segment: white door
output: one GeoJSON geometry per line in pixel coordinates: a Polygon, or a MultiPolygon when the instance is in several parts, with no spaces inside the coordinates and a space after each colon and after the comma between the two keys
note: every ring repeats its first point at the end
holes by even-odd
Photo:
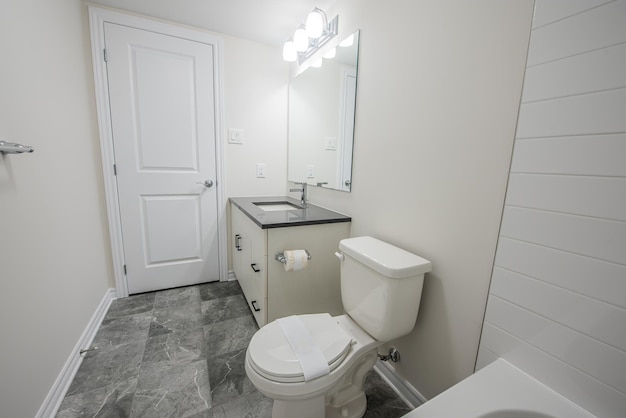
{"type": "Polygon", "coordinates": [[[127,283],[130,294],[219,280],[218,221],[216,184],[215,119],[215,98],[213,80],[213,46],[180,38],[106,22],[104,28],[112,131],[127,283]]]}

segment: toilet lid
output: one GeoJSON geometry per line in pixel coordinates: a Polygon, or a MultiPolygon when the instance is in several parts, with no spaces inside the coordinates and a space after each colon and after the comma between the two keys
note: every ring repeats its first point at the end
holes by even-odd
{"type": "MultiPolygon", "coordinates": [[[[248,350],[251,364],[258,373],[271,380],[281,382],[304,382],[304,376],[298,360],[282,330],[278,322],[274,321],[262,327],[253,337],[248,350]]],[[[349,351],[352,339],[327,312],[323,314],[301,315],[297,316],[304,324],[326,360],[331,371],[341,363],[349,351]]]]}

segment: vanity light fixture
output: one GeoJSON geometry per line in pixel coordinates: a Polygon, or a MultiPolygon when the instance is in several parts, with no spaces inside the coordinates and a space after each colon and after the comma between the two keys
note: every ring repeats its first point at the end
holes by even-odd
{"type": "Polygon", "coordinates": [[[295,32],[293,37],[293,41],[295,45],[296,52],[302,52],[306,51],[309,47],[309,38],[306,30],[304,26],[300,26],[295,32]]]}
{"type": "Polygon", "coordinates": [[[308,14],[305,26],[307,35],[312,39],[316,39],[320,37],[327,26],[327,18],[325,12],[317,7],[308,14]]]}
{"type": "Polygon", "coordinates": [[[305,25],[301,25],[294,34],[283,46],[283,59],[290,62],[297,61],[300,65],[338,34],[338,15],[328,23],[327,17],[324,11],[316,7],[315,9],[308,14],[305,25]]]}
{"type": "Polygon", "coordinates": [[[297,58],[297,53],[296,49],[295,44],[292,38],[291,38],[283,44],[283,58],[285,61],[292,62],[296,60],[297,58]]]}

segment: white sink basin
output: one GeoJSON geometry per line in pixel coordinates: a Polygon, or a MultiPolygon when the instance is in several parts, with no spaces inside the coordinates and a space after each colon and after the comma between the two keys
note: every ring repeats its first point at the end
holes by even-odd
{"type": "Polygon", "coordinates": [[[257,207],[265,211],[280,211],[297,210],[301,208],[292,204],[288,202],[257,202],[259,203],[254,203],[257,207]]]}

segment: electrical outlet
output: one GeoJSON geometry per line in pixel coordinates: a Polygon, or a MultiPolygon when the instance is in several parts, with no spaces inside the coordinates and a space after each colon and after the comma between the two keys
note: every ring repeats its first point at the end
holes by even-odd
{"type": "Polygon", "coordinates": [[[307,172],[307,178],[314,178],[314,165],[308,165],[306,166],[307,172]]]}
{"type": "Polygon", "coordinates": [[[228,131],[228,142],[232,144],[243,144],[244,142],[244,131],[243,129],[239,129],[229,128],[228,131]]]}
{"type": "Polygon", "coordinates": [[[267,176],[265,175],[266,169],[266,164],[264,163],[258,163],[256,166],[256,177],[259,178],[264,178],[267,176]]]}

